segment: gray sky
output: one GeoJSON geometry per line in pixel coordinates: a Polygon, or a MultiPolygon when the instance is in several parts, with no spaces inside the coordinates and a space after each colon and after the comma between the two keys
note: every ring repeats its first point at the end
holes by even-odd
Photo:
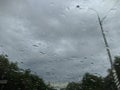
{"type": "Polygon", "coordinates": [[[0,52],[8,55],[11,61],[17,61],[20,67],[29,68],[35,72],[39,75],[46,81],[59,82],[78,81],[86,72],[97,73],[103,76],[107,74],[107,70],[110,66],[108,58],[106,53],[104,44],[97,18],[95,12],[88,8],[93,8],[99,13],[100,17],[104,17],[107,13],[108,17],[104,21],[103,25],[104,25],[105,32],[112,51],[112,55],[115,56],[120,54],[120,29],[119,31],[120,25],[120,18],[119,1],[115,6],[108,14],[108,12],[114,5],[116,1],[114,0],[0,0],[0,52]],[[76,5],[80,5],[80,8],[76,8],[76,5]]]}

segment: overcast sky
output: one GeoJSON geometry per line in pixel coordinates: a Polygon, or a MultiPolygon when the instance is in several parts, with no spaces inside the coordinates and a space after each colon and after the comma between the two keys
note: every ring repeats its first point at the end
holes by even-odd
{"type": "Polygon", "coordinates": [[[99,14],[101,18],[108,14],[107,18],[104,20],[103,25],[111,50],[113,57],[120,54],[120,18],[119,1],[116,5],[116,0],[0,0],[0,52],[8,55],[11,61],[17,61],[20,67],[29,68],[40,76],[46,81],[56,82],[60,82],[77,81],[81,79],[83,75],[87,72],[96,73],[105,76],[107,73],[107,69],[111,67],[105,50],[105,46],[103,40],[100,29],[96,14],[93,10],[90,10],[90,8],[95,9],[99,14]],[[77,4],[81,7],[76,8],[77,4]],[[109,11],[112,7],[112,9],[109,13],[109,11]]]}

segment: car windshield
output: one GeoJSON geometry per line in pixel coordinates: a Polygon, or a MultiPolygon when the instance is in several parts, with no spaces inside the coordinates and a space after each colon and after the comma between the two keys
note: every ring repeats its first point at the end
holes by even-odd
{"type": "Polygon", "coordinates": [[[120,90],[120,46],[119,40],[120,36],[120,15],[120,1],[118,0],[0,0],[0,89],[3,90],[65,90],[120,90]]]}

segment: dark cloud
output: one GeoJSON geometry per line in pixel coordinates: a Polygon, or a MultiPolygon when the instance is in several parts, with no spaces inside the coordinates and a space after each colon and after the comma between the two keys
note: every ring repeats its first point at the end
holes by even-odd
{"type": "MultiPolygon", "coordinates": [[[[97,0],[91,1],[93,0],[80,0],[80,3],[76,0],[72,1],[72,0],[67,1],[63,0],[62,1],[56,0],[49,1],[45,0],[25,0],[27,1],[21,0],[16,1],[14,0],[5,0],[0,2],[0,14],[0,47],[1,53],[7,53],[10,59],[11,60],[19,62],[20,67],[29,68],[36,72],[41,76],[47,81],[56,81],[64,82],[78,80],[77,78],[81,78],[84,73],[87,72],[97,73],[102,75],[106,75],[106,72],[110,65],[107,56],[102,36],[100,30],[99,24],[95,13],[87,8],[95,8],[99,13],[102,18],[114,3],[112,2],[106,5],[107,0],[105,3],[101,0],[97,1],[97,0]],[[81,9],[76,8],[76,5],[80,5],[81,9]],[[102,7],[98,4],[101,3],[102,7]]],[[[113,56],[119,54],[119,31],[119,11],[116,7],[116,11],[112,11],[105,21],[104,26],[108,40],[112,49],[113,56]]]]}

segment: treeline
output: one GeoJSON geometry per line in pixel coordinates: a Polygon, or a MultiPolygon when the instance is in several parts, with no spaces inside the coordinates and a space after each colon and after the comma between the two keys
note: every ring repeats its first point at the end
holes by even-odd
{"type": "Polygon", "coordinates": [[[55,90],[54,88],[49,85],[45,84],[43,80],[43,79],[36,75],[31,73],[32,72],[28,69],[24,70],[25,69],[20,69],[17,64],[17,63],[10,62],[6,56],[4,55],[0,55],[0,90],[55,90]],[[2,80],[7,80],[7,83],[6,84],[2,84],[2,80]]]}
{"type": "MultiPolygon", "coordinates": [[[[5,55],[0,55],[0,90],[57,90],[53,88],[50,84],[46,84],[43,80],[43,79],[36,75],[31,73],[31,70],[27,69],[22,69],[18,67],[17,63],[12,62],[11,63],[5,55]],[[7,80],[7,82],[6,84],[2,84],[1,80],[7,80]]],[[[111,70],[110,68],[108,71],[108,75],[105,77],[98,76],[88,73],[86,73],[83,77],[83,79],[79,82],[70,82],[67,86],[66,88],[60,90],[117,90],[116,85],[115,85],[111,70]]],[[[119,81],[120,81],[120,57],[115,57],[114,63],[113,65],[115,68],[117,72],[119,81]]]]}

